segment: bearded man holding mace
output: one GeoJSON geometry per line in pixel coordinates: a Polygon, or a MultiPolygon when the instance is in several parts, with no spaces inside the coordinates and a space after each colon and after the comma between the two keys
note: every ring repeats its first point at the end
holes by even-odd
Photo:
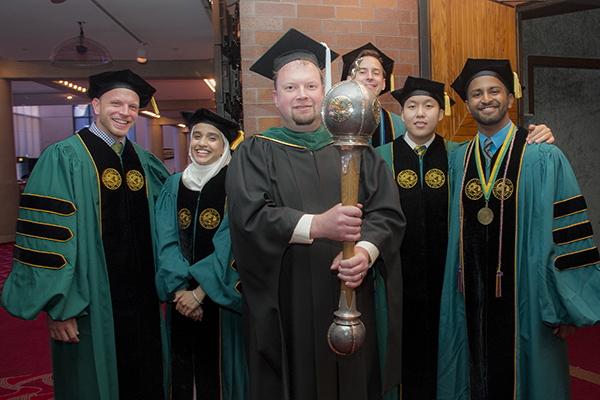
{"type": "Polygon", "coordinates": [[[274,81],[273,99],[279,113],[282,125],[248,138],[238,147],[229,167],[226,187],[233,249],[242,283],[244,330],[250,380],[250,399],[334,399],[338,398],[379,399],[385,390],[399,384],[401,373],[401,289],[401,275],[399,249],[405,225],[396,187],[388,168],[370,145],[362,153],[358,206],[341,206],[341,159],[322,123],[320,114],[325,90],[320,70],[325,66],[327,49],[317,42],[295,30],[290,30],[252,66],[251,70],[274,81]],[[351,355],[338,355],[329,348],[327,333],[339,303],[340,279],[356,291],[356,302],[367,332],[364,344],[351,355]],[[390,337],[386,367],[380,369],[375,319],[373,268],[380,268],[392,290],[388,291],[390,337]],[[342,241],[357,241],[354,257],[342,261],[342,241]]]}

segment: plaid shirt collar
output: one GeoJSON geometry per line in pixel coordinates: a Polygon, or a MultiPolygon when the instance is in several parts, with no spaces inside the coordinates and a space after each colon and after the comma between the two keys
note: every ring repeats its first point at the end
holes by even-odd
{"type": "MultiPolygon", "coordinates": [[[[104,141],[108,146],[112,146],[113,144],[117,142],[117,141],[107,134],[105,133],[93,122],[89,127],[89,130],[94,134],[104,141]]],[[[123,143],[124,146],[126,142],[126,138],[125,137],[123,143]]]]}

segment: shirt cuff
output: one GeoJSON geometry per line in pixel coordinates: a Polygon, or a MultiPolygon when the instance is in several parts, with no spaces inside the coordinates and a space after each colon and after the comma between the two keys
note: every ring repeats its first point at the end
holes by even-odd
{"type": "Polygon", "coordinates": [[[304,214],[300,219],[297,224],[294,230],[292,237],[289,242],[291,244],[310,244],[314,241],[310,237],[310,232],[312,221],[314,214],[304,214]]]}
{"type": "Polygon", "coordinates": [[[369,254],[370,258],[369,268],[373,265],[374,261],[378,258],[380,252],[379,251],[377,247],[373,244],[367,241],[358,241],[360,242],[356,243],[355,247],[361,247],[365,249],[369,254]]]}

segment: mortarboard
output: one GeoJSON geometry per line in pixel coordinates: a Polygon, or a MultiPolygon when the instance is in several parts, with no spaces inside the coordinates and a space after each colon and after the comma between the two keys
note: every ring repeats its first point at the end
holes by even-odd
{"type": "Polygon", "coordinates": [[[145,107],[150,101],[156,89],[149,84],[142,78],[128,69],[117,71],[109,71],[94,75],[89,77],[89,87],[87,91],[88,97],[92,99],[101,97],[105,93],[116,88],[127,88],[137,93],[140,100],[140,108],[145,107]]]}
{"type": "MultiPolygon", "coordinates": [[[[328,67],[327,53],[328,48],[293,28],[289,30],[258,59],[250,68],[250,70],[272,80],[274,79],[274,74],[282,67],[288,63],[297,60],[307,60],[313,63],[320,69],[328,67]]],[[[337,53],[331,51],[331,61],[338,57],[337,53]]]]}
{"type": "Polygon", "coordinates": [[[342,56],[343,64],[343,69],[341,79],[342,81],[346,80],[350,72],[351,67],[356,60],[364,51],[368,51],[370,50],[376,52],[379,56],[381,63],[386,75],[385,77],[386,87],[381,93],[382,94],[389,90],[393,90],[392,85],[394,61],[371,43],[370,42],[365,45],[349,52],[342,56]]]}
{"type": "Polygon", "coordinates": [[[239,129],[238,124],[223,117],[205,108],[201,108],[194,112],[189,112],[185,111],[181,113],[191,133],[194,126],[195,125],[202,122],[212,125],[222,132],[229,142],[232,149],[237,146],[237,142],[241,135],[243,141],[243,134],[239,129]]]}
{"type": "Polygon", "coordinates": [[[487,75],[493,76],[499,79],[505,86],[509,93],[515,94],[515,98],[521,98],[521,87],[517,75],[512,70],[509,60],[503,59],[474,59],[468,58],[460,74],[452,84],[451,86],[465,102],[467,99],[467,92],[470,84],[476,77],[487,75]]]}
{"type": "Polygon", "coordinates": [[[445,91],[445,86],[443,83],[417,77],[408,76],[404,84],[403,88],[393,91],[392,95],[400,104],[403,108],[406,100],[412,96],[419,95],[425,95],[434,98],[439,104],[440,108],[445,110],[445,115],[450,115],[450,107],[455,104],[455,101],[449,97],[445,91]]]}

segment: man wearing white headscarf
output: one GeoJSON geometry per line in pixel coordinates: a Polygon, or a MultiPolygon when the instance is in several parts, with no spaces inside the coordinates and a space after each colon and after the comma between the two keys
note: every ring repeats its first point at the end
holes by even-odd
{"type": "Polygon", "coordinates": [[[201,109],[193,113],[184,113],[191,137],[189,153],[192,163],[181,173],[174,175],[167,180],[157,202],[156,211],[157,224],[156,231],[159,270],[156,276],[158,294],[162,301],[168,302],[172,375],[170,384],[172,399],[192,400],[196,391],[201,399],[244,399],[247,395],[247,371],[243,344],[241,312],[241,288],[231,249],[226,209],[225,178],[228,164],[231,158],[231,151],[243,137],[236,124],[206,109],[201,109]]]}

